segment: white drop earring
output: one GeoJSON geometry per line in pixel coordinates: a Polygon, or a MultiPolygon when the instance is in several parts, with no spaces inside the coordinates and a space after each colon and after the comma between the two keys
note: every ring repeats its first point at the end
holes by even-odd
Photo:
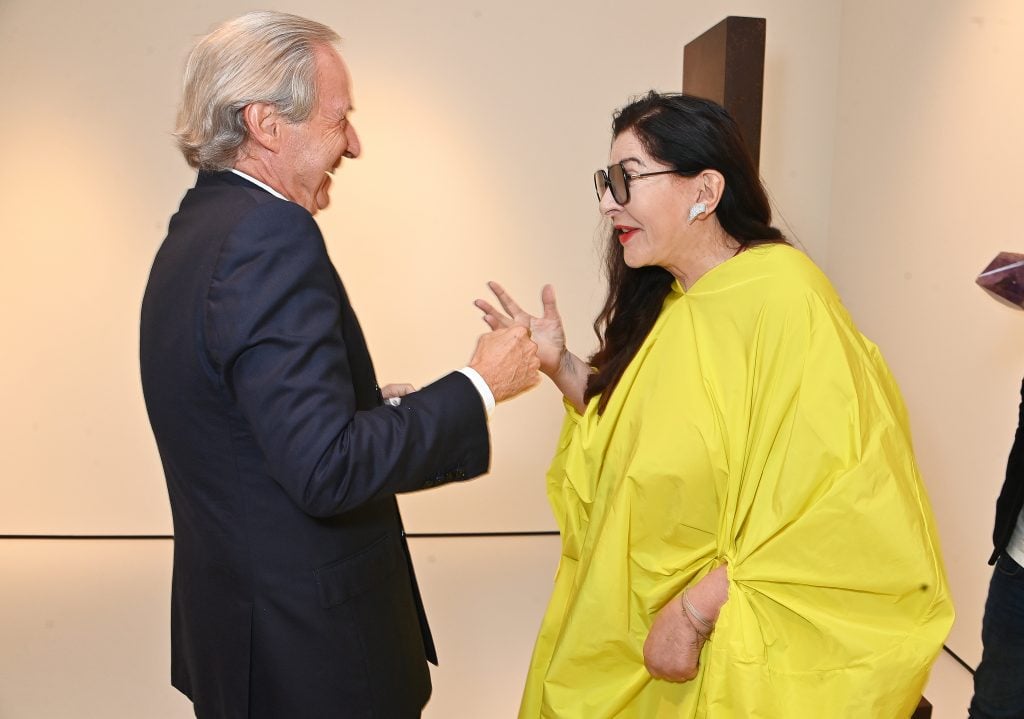
{"type": "Polygon", "coordinates": [[[688,217],[688,223],[693,223],[699,216],[707,211],[707,205],[703,202],[699,202],[691,206],[688,217]]]}

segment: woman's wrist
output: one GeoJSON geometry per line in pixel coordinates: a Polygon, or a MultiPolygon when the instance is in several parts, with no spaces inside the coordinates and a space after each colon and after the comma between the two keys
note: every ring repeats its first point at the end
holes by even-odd
{"type": "Polygon", "coordinates": [[[557,371],[551,378],[554,383],[568,400],[581,412],[585,409],[583,398],[585,392],[587,376],[585,372],[586,368],[582,360],[566,349],[564,349],[560,358],[557,371]]]}
{"type": "Polygon", "coordinates": [[[575,356],[564,346],[560,353],[558,361],[554,369],[553,373],[548,376],[557,383],[572,375],[574,371],[574,361],[575,356]]]}
{"type": "Polygon", "coordinates": [[[714,621],[707,618],[696,608],[690,600],[688,595],[688,591],[684,590],[681,595],[680,600],[684,613],[693,628],[696,632],[703,640],[707,641],[713,632],[715,627],[714,621]]]}
{"type": "Polygon", "coordinates": [[[687,600],[691,602],[696,612],[712,626],[716,623],[721,609],[724,605],[728,598],[728,580],[727,565],[721,565],[713,570],[694,585],[687,590],[687,600]]]}

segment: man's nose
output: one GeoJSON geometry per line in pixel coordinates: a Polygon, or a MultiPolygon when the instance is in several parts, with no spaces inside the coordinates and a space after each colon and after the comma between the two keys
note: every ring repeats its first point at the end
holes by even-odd
{"type": "Polygon", "coordinates": [[[349,122],[346,128],[347,146],[344,156],[348,158],[356,158],[360,155],[361,149],[360,141],[357,133],[353,125],[349,122]]]}

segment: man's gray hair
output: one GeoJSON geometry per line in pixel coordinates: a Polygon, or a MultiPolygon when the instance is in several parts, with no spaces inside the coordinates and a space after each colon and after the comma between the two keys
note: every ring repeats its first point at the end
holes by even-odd
{"type": "Polygon", "coordinates": [[[248,134],[241,114],[244,107],[255,102],[273,103],[288,122],[302,122],[308,119],[316,104],[316,49],[323,45],[334,46],[340,41],[338,34],[325,25],[293,15],[270,11],[254,11],[224,23],[199,40],[188,59],[183,80],[183,94],[174,134],[188,164],[201,170],[224,170],[234,166],[248,134]]]}

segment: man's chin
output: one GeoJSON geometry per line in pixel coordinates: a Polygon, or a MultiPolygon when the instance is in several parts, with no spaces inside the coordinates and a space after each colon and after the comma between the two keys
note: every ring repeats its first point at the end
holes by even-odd
{"type": "Polygon", "coordinates": [[[330,203],[330,198],[327,185],[320,187],[315,196],[315,201],[316,209],[313,213],[314,215],[316,211],[326,209],[330,203]]]}

